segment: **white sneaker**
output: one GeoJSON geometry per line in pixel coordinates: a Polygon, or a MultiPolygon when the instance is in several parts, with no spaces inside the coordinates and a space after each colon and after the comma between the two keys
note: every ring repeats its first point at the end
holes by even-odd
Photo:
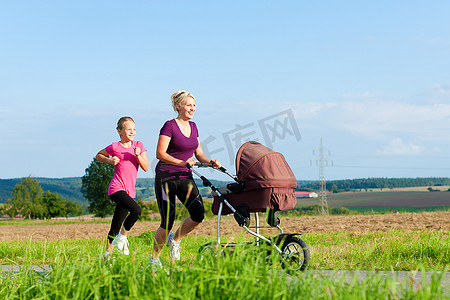
{"type": "Polygon", "coordinates": [[[169,248],[169,253],[172,259],[175,260],[180,260],[180,242],[182,241],[178,241],[178,242],[173,240],[173,232],[171,232],[168,237],[167,243],[169,248]]]}
{"type": "Polygon", "coordinates": [[[112,244],[116,246],[117,250],[125,255],[129,255],[129,251],[128,247],[129,241],[128,243],[127,237],[119,233],[114,239],[112,243],[112,244]]]}
{"type": "Polygon", "coordinates": [[[109,253],[109,252],[105,250],[105,252],[103,254],[103,260],[109,261],[112,256],[110,255],[113,253],[109,253]]]}
{"type": "Polygon", "coordinates": [[[161,262],[159,258],[152,258],[152,255],[150,255],[149,262],[149,266],[154,270],[152,271],[162,270],[163,268],[161,262]]]}

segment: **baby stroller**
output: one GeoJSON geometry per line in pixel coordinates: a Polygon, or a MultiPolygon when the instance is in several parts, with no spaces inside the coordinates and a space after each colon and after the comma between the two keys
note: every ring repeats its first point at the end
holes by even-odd
{"type": "MultiPolygon", "coordinates": [[[[292,270],[304,270],[308,265],[310,258],[310,251],[305,241],[300,238],[301,233],[284,233],[280,225],[280,220],[277,216],[277,211],[292,210],[296,205],[295,189],[297,185],[295,176],[281,153],[275,152],[259,143],[251,141],[243,144],[236,154],[236,176],[231,175],[224,167],[217,169],[231,177],[236,182],[220,187],[216,187],[205,177],[192,168],[193,173],[200,177],[204,186],[211,188],[214,198],[212,208],[213,213],[218,216],[217,221],[217,242],[208,243],[200,248],[200,256],[216,253],[216,246],[223,248],[233,247],[233,244],[221,244],[220,235],[221,215],[234,214],[235,221],[250,234],[255,236],[257,247],[262,243],[270,246],[270,251],[275,251],[282,256],[283,267],[292,270]],[[259,220],[259,213],[266,212],[268,226],[279,229],[279,234],[273,237],[265,237],[260,234],[260,229],[265,227],[260,227],[259,220]],[[250,213],[254,213],[256,226],[250,228],[250,213]]],[[[212,167],[212,164],[196,163],[195,167],[212,167]]]]}

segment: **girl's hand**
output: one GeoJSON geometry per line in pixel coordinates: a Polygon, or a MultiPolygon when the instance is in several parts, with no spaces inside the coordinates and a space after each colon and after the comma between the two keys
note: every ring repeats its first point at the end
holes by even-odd
{"type": "Polygon", "coordinates": [[[221,166],[221,164],[219,160],[212,160],[209,162],[213,164],[213,168],[220,168],[221,166]]]}
{"type": "Polygon", "coordinates": [[[135,147],[134,150],[135,156],[139,156],[141,153],[141,149],[139,147],[135,147]]]}
{"type": "Polygon", "coordinates": [[[114,156],[110,159],[112,159],[112,165],[116,166],[120,161],[120,158],[116,157],[118,156],[114,156]]]}

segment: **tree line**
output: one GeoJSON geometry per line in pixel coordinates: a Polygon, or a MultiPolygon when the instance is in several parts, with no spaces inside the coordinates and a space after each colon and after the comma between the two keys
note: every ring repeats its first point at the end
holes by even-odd
{"type": "MultiPolygon", "coordinates": [[[[19,215],[27,219],[40,219],[81,214],[82,207],[78,204],[63,198],[58,193],[44,192],[37,180],[30,177],[25,177],[17,184],[12,192],[12,198],[8,199],[5,204],[0,205],[0,214],[14,217],[19,215]]],[[[85,174],[81,179],[81,193],[89,204],[88,211],[99,217],[112,216],[115,204],[111,202],[107,192],[109,184],[114,173],[114,167],[109,164],[100,163],[95,158],[85,170],[85,174]]],[[[331,180],[326,182],[327,190],[335,192],[364,189],[405,187],[450,185],[450,178],[369,178],[365,179],[339,180],[331,180]]],[[[156,203],[144,203],[141,199],[145,199],[144,194],[139,192],[140,189],[151,189],[153,185],[153,179],[144,179],[137,183],[137,199],[143,209],[142,218],[150,218],[151,214],[158,212],[156,203]]],[[[321,181],[299,181],[297,189],[311,191],[321,189],[321,181]]],[[[208,189],[203,190],[200,182],[196,182],[203,193],[209,193],[208,189]]],[[[226,183],[217,181],[213,183],[217,186],[226,183]]],[[[185,213],[181,208],[180,213],[185,213]]]]}
{"type": "Polygon", "coordinates": [[[69,215],[77,215],[81,214],[81,206],[71,201],[64,199],[57,193],[51,193],[49,190],[44,193],[42,188],[36,179],[29,177],[25,177],[17,184],[12,192],[12,198],[8,199],[0,208],[0,213],[1,215],[5,214],[12,218],[20,215],[26,219],[49,219],[55,217],[66,217],[69,215]]]}
{"type": "MultiPolygon", "coordinates": [[[[348,191],[366,189],[364,190],[373,189],[384,189],[404,187],[429,186],[441,186],[450,185],[450,178],[434,177],[428,178],[376,178],[358,179],[336,180],[331,180],[326,182],[326,189],[333,192],[348,191]]],[[[321,190],[321,181],[313,181],[298,185],[299,190],[321,190]]]]}

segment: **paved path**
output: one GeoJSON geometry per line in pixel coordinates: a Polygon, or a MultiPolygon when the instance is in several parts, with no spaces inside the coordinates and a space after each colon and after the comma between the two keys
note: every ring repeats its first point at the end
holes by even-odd
{"type": "Polygon", "coordinates": [[[5,271],[10,272],[18,272],[22,269],[27,268],[29,268],[35,271],[40,273],[49,272],[50,270],[50,266],[48,265],[39,265],[41,266],[35,265],[26,265],[28,266],[20,265],[2,265],[2,269],[5,271]]]}
{"type": "MultiPolygon", "coordinates": [[[[423,275],[425,276],[427,283],[430,283],[432,278],[432,272],[425,272],[425,274],[421,272],[405,271],[381,271],[377,272],[371,271],[364,271],[342,270],[338,271],[326,270],[310,270],[305,272],[310,272],[316,274],[320,274],[324,276],[329,276],[333,275],[336,277],[341,278],[343,277],[349,280],[356,274],[358,274],[360,280],[364,279],[375,274],[379,274],[380,276],[387,277],[396,278],[397,282],[402,282],[408,278],[416,284],[421,283],[423,275]]],[[[442,284],[446,289],[450,289],[450,272],[445,272],[442,284]]]]}

